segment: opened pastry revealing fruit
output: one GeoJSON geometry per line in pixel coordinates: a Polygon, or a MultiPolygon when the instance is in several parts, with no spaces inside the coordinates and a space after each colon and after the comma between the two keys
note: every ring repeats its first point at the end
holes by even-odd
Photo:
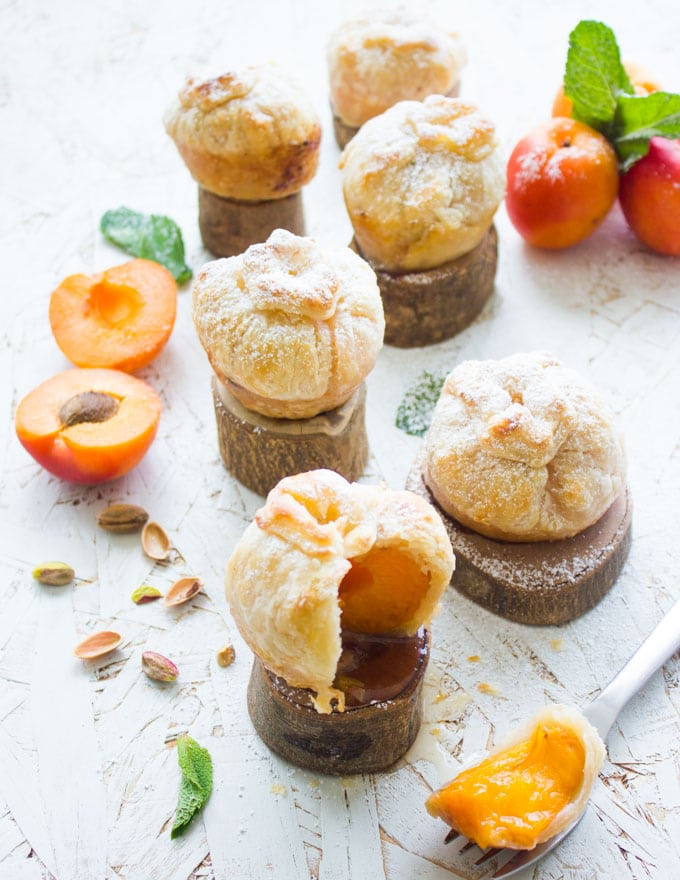
{"type": "Polygon", "coordinates": [[[227,567],[226,592],[231,612],[244,639],[265,667],[292,687],[313,690],[317,712],[343,711],[347,697],[337,676],[344,635],[414,636],[421,627],[428,624],[451,577],[454,561],[450,543],[439,516],[429,504],[410,492],[350,483],[332,471],[318,470],[286,478],[273,489],[234,550],[227,567]]]}
{"type": "Polygon", "coordinates": [[[15,419],[16,433],[21,443],[39,464],[59,478],[82,483],[96,483],[111,480],[123,475],[139,463],[155,437],[161,412],[161,402],[156,391],[144,382],[120,371],[103,369],[73,369],[61,373],[44,382],[24,397],[17,408],[15,419]]]}
{"type": "Polygon", "coordinates": [[[544,709],[523,726],[510,734],[481,762],[463,771],[445,786],[431,795],[426,802],[427,811],[482,847],[506,847],[516,849],[531,849],[561,832],[576,820],[585,808],[592,787],[604,759],[605,748],[598,734],[577,708],[563,705],[555,705],[544,709]]]}

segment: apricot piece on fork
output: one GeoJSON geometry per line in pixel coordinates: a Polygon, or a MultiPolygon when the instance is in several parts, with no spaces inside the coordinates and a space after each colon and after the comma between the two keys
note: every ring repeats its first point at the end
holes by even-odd
{"type": "Polygon", "coordinates": [[[161,413],[161,401],[154,389],[146,383],[121,371],[95,368],[66,370],[47,380],[28,393],[19,403],[15,417],[15,428],[19,440],[36,461],[51,473],[65,480],[91,484],[116,479],[129,471],[140,462],[155,437],[161,413]]]}

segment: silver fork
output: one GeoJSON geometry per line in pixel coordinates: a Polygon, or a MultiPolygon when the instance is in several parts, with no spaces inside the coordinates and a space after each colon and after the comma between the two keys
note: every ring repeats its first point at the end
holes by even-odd
{"type": "MultiPolygon", "coordinates": [[[[652,674],[680,649],[680,602],[678,600],[622,668],[594,700],[583,709],[583,713],[604,740],[622,708],[647,681],[652,674]]],[[[532,850],[489,849],[473,863],[477,867],[488,863],[491,871],[501,860],[509,859],[491,875],[481,875],[493,880],[500,878],[509,878],[518,872],[529,867],[547,855],[567,837],[580,821],[581,815],[564,831],[532,850]]],[[[462,836],[452,830],[446,837],[447,843],[462,836]]],[[[464,853],[476,845],[469,841],[459,851],[464,853]]]]}

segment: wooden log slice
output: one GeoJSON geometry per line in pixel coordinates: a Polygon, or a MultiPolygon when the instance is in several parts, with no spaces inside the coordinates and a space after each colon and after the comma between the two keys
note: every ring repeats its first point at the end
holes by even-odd
{"type": "MultiPolygon", "coordinates": [[[[373,266],[381,293],[386,321],[385,343],[398,347],[409,348],[437,343],[454,336],[472,323],[493,293],[497,262],[498,239],[496,229],[492,225],[480,244],[470,252],[457,259],[432,269],[401,274],[393,274],[373,266]]],[[[354,237],[349,246],[370,263],[362,252],[354,237]]]]}
{"type": "Polygon", "coordinates": [[[328,468],[336,471],[351,482],[361,477],[368,460],[368,442],[365,425],[366,386],[362,384],[348,401],[335,409],[308,419],[283,419],[266,417],[247,409],[234,396],[214,375],[212,387],[221,456],[226,467],[243,485],[264,497],[283,477],[318,468],[328,468]]]}
{"type": "Polygon", "coordinates": [[[456,568],[452,581],[453,586],[475,602],[501,616],[520,623],[536,625],[554,625],[568,622],[594,607],[613,586],[627,558],[632,538],[632,503],[629,490],[625,490],[595,524],[572,538],[555,541],[521,543],[493,540],[466,528],[442,510],[424,483],[420,456],[407,476],[406,487],[425,498],[439,511],[456,554],[456,568]]]}
{"type": "Polygon", "coordinates": [[[203,244],[215,257],[227,257],[240,254],[253,244],[265,241],[276,228],[284,228],[297,235],[305,235],[305,221],[301,191],[281,199],[248,202],[223,198],[199,186],[198,205],[199,228],[203,244]]]}
{"type": "Polygon", "coordinates": [[[377,703],[325,714],[318,713],[313,707],[310,692],[300,688],[293,688],[265,668],[256,656],[249,681],[247,698],[249,715],[258,734],[270,749],[295,765],[320,773],[344,775],[382,771],[396,763],[413,744],[422,722],[422,686],[429,657],[429,636],[408,686],[396,697],[377,703]]]}

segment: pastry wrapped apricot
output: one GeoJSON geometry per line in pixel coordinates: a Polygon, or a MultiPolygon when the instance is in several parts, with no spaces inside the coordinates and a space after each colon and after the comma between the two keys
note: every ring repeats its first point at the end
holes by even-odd
{"type": "Polygon", "coordinates": [[[626,462],[623,441],[613,414],[601,395],[581,377],[546,352],[519,353],[498,361],[464,361],[446,379],[425,442],[424,479],[440,506],[461,524],[493,539],[511,541],[556,540],[574,536],[599,520],[625,487],[626,462]]]}
{"type": "Polygon", "coordinates": [[[531,849],[561,832],[574,822],[585,808],[593,784],[604,760],[605,748],[598,734],[577,708],[561,705],[555,705],[544,709],[524,725],[509,735],[481,762],[464,770],[445,786],[431,795],[425,804],[428,811],[483,848],[489,847],[531,849]]]}
{"type": "Polygon", "coordinates": [[[315,707],[321,712],[330,712],[332,699],[344,706],[344,693],[333,686],[341,650],[341,628],[369,634],[412,635],[429,622],[450,580],[454,564],[453,552],[440,518],[430,505],[414,493],[348,482],[333,471],[317,470],[285,478],[273,489],[236,546],[227,564],[226,593],[232,614],[244,639],[265,666],[292,687],[308,688],[316,693],[315,707]]]}

